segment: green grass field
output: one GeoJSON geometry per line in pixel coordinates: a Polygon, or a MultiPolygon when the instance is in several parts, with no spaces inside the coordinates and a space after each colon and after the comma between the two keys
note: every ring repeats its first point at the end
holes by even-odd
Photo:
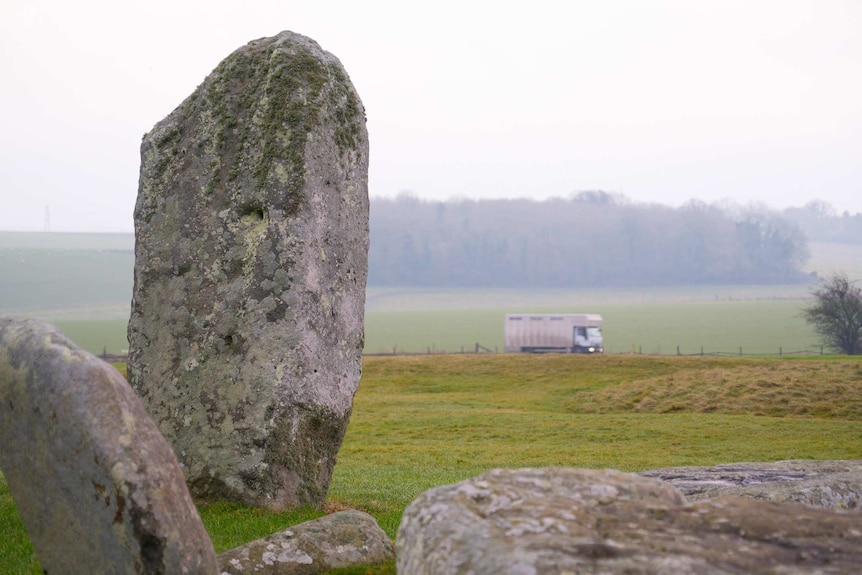
{"type": "MultiPolygon", "coordinates": [[[[516,308],[495,308],[383,311],[367,311],[365,352],[369,354],[393,353],[431,353],[474,351],[477,342],[487,349],[503,351],[503,316],[511,311],[537,313],[594,312],[603,314],[605,322],[604,332],[607,352],[615,354],[637,352],[648,354],[677,354],[677,345],[683,355],[715,352],[738,354],[740,346],[744,354],[791,354],[804,351],[819,353],[819,338],[807,325],[801,315],[805,299],[726,300],[716,301],[659,301],[644,303],[560,303],[556,305],[521,305],[516,308]]],[[[59,318],[53,322],[76,343],[92,353],[121,353],[128,348],[125,319],[85,320],[59,318]]]]}
{"type": "Polygon", "coordinates": [[[772,354],[808,351],[819,353],[819,338],[808,327],[801,315],[806,300],[765,299],[760,300],[682,301],[675,302],[623,303],[583,302],[576,304],[562,302],[554,306],[523,305],[517,308],[497,308],[460,310],[454,309],[407,311],[369,311],[366,316],[366,353],[377,354],[395,351],[414,353],[472,351],[477,343],[489,349],[503,351],[503,320],[506,313],[600,313],[604,319],[605,348],[608,353],[623,353],[676,354],[678,345],[680,354],[691,354],[717,352],[738,354],[741,346],[743,354],[772,354]]]}
{"type": "MultiPolygon", "coordinates": [[[[326,509],[360,508],[372,514],[391,538],[395,536],[403,509],[425,489],[471,477],[492,468],[560,465],[637,471],[656,467],[792,459],[862,459],[862,358],[822,357],[792,358],[728,358],[702,357],[529,355],[503,354],[383,357],[365,357],[363,375],[347,434],[338,458],[326,509]]],[[[321,514],[313,509],[280,515],[222,503],[201,506],[202,517],[219,552],[321,514]]],[[[15,574],[40,572],[4,482],[0,485],[0,572],[15,574]]],[[[355,571],[359,573],[394,573],[393,563],[380,569],[355,571]]]]}
{"type": "MultiPolygon", "coordinates": [[[[487,349],[503,351],[503,319],[506,313],[566,313],[589,312],[602,314],[605,321],[604,333],[607,353],[676,354],[678,345],[682,354],[721,352],[736,355],[741,347],[744,354],[788,354],[805,351],[819,353],[819,338],[809,328],[800,314],[807,301],[803,299],[740,299],[748,288],[735,288],[736,297],[724,296],[720,299],[697,299],[685,288],[675,288],[676,300],[662,299],[627,302],[618,295],[609,299],[591,299],[579,294],[510,292],[510,297],[522,297],[510,307],[430,308],[420,292],[417,296],[417,309],[370,309],[366,313],[365,351],[369,354],[393,353],[431,353],[474,351],[477,342],[487,349]],[[530,303],[531,295],[536,303],[530,303]]],[[[55,324],[75,342],[92,353],[123,353],[128,347],[125,316],[102,318],[98,315],[84,320],[69,311],[52,314],[34,314],[55,324]]],[[[475,295],[469,290],[445,292],[452,307],[462,300],[470,302],[475,295]]]]}

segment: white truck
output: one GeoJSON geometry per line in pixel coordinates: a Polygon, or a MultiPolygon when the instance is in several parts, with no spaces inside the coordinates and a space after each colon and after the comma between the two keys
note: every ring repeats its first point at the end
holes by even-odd
{"type": "Polygon", "coordinates": [[[548,353],[552,352],[571,353],[600,353],[604,351],[602,331],[602,317],[597,314],[506,314],[505,319],[505,352],[510,353],[524,352],[533,353],[548,353]]]}

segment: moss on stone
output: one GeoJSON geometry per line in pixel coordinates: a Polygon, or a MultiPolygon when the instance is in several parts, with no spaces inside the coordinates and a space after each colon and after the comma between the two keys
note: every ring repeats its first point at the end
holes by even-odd
{"type": "Polygon", "coordinates": [[[342,155],[349,150],[356,150],[362,129],[357,119],[362,115],[362,106],[349,87],[349,80],[340,68],[335,65],[330,65],[329,70],[336,81],[330,94],[330,102],[336,122],[334,129],[335,141],[342,155]]]}
{"type": "Polygon", "coordinates": [[[326,495],[326,491],[335,463],[335,454],[343,439],[346,428],[346,421],[349,416],[341,418],[321,405],[301,406],[282,415],[277,426],[268,439],[265,458],[267,464],[295,472],[303,481],[296,491],[300,499],[316,506],[321,505],[326,495]]]}
{"type": "Polygon", "coordinates": [[[341,154],[357,147],[361,133],[361,104],[350,87],[348,78],[336,63],[325,64],[314,54],[302,46],[296,46],[290,51],[268,45],[238,51],[219,64],[201,91],[201,101],[212,116],[215,125],[212,140],[215,162],[209,191],[237,180],[245,170],[250,170],[258,192],[264,190],[273,178],[273,167],[282,162],[283,167],[274,176],[285,192],[285,209],[289,212],[295,209],[305,178],[305,148],[309,134],[315,129],[325,108],[329,107],[335,120],[334,139],[341,154]],[[244,153],[251,138],[261,150],[255,157],[245,158],[244,153]]]}
{"type": "Polygon", "coordinates": [[[318,100],[326,80],[325,68],[315,56],[299,47],[294,54],[276,50],[270,56],[268,73],[263,89],[264,100],[261,154],[252,170],[259,190],[265,188],[275,159],[281,157],[285,158],[287,171],[284,183],[286,190],[286,208],[292,207],[300,196],[305,176],[304,155],[307,138],[318,120],[319,112],[318,100]]]}

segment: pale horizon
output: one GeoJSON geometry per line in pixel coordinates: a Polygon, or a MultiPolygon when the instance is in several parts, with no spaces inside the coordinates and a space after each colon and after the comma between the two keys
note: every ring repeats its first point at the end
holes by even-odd
{"type": "Polygon", "coordinates": [[[635,203],[657,203],[675,207],[690,201],[761,204],[776,211],[818,200],[831,204],[837,213],[862,214],[862,74],[862,3],[838,0],[686,1],[678,0],[589,2],[465,3],[330,2],[255,0],[243,3],[158,0],[121,6],[101,0],[79,2],[6,0],[0,6],[0,71],[5,79],[1,96],[0,231],[132,232],[142,136],[192,92],[221,60],[251,40],[289,30],[308,36],[341,60],[365,105],[371,146],[370,196],[388,199],[407,192],[428,200],[568,197],[584,189],[621,193],[635,203]]]}

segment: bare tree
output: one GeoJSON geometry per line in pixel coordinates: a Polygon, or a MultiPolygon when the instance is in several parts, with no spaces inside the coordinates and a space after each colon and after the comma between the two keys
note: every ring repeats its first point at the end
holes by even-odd
{"type": "Polygon", "coordinates": [[[862,290],[842,272],[838,272],[811,292],[815,299],[813,304],[803,311],[805,318],[825,340],[828,346],[844,354],[855,355],[862,355],[862,290]]]}

